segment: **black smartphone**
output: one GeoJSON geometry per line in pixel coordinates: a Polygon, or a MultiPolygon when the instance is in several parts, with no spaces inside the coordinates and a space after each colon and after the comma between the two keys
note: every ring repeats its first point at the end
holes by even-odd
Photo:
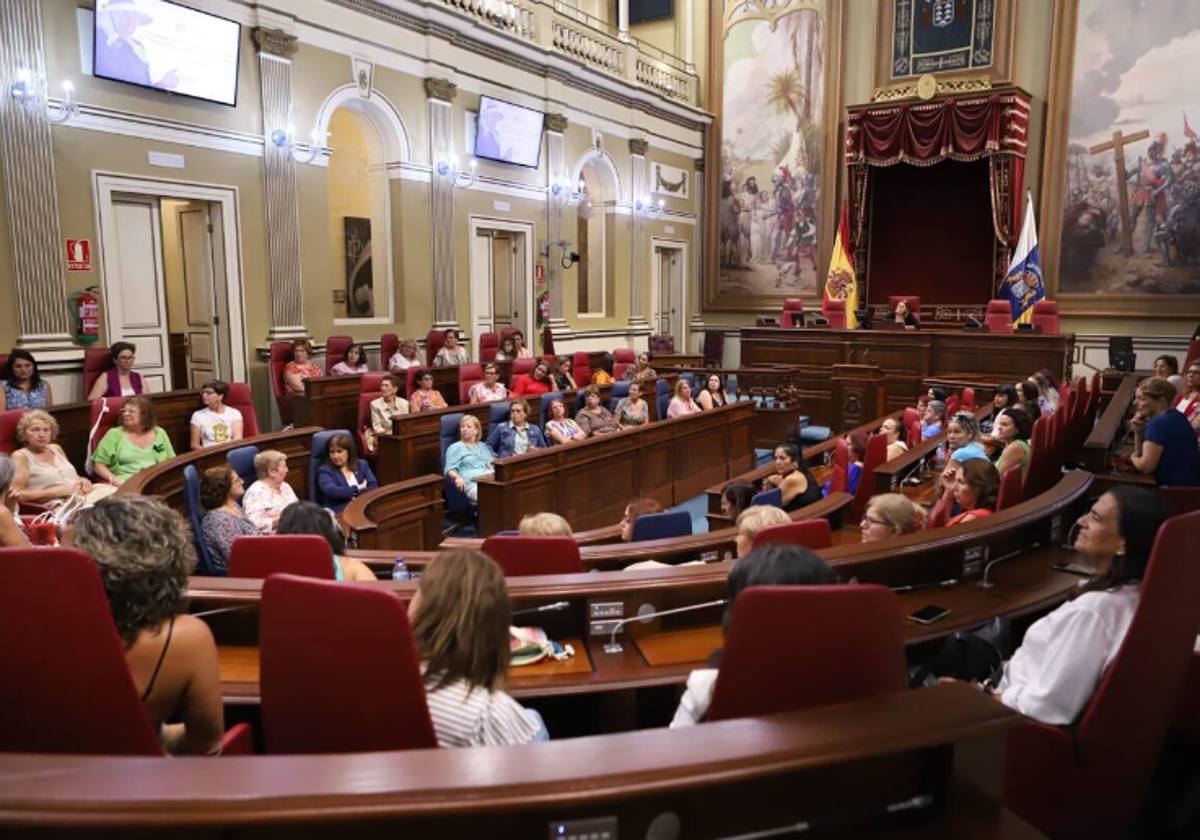
{"type": "Polygon", "coordinates": [[[920,624],[931,624],[945,617],[950,613],[950,609],[936,605],[928,605],[919,609],[908,616],[908,619],[920,624]]]}

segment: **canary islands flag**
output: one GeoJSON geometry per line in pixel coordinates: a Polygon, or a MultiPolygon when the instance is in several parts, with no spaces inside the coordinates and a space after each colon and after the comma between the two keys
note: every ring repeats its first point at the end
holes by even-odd
{"type": "Polygon", "coordinates": [[[825,300],[840,299],[845,301],[846,329],[856,329],[857,323],[854,312],[858,307],[859,297],[855,273],[849,251],[849,233],[848,202],[844,201],[841,209],[838,230],[824,288],[824,296],[825,300]]]}
{"type": "Polygon", "coordinates": [[[1001,296],[1009,300],[1012,308],[1012,319],[1014,324],[1030,322],[1034,305],[1046,296],[1040,262],[1032,196],[1028,192],[1020,237],[1001,289],[1001,296]]]}

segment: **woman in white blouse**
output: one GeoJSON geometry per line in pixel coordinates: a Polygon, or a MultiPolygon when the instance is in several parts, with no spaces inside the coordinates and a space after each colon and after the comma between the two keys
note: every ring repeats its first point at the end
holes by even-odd
{"type": "Polygon", "coordinates": [[[254,463],[257,479],[243,495],[242,504],[245,515],[262,533],[272,533],[276,530],[280,516],[287,506],[297,501],[297,496],[286,480],[288,473],[286,454],[275,450],[265,450],[255,456],[254,463]]]}
{"type": "Polygon", "coordinates": [[[1144,489],[1119,485],[1105,493],[1077,523],[1076,563],[1094,570],[1096,576],[1084,586],[1079,595],[1029,627],[1022,644],[1006,664],[995,692],[1005,705],[1033,719],[1049,725],[1069,725],[1080,716],[1118,652],[1136,610],[1142,580],[1159,527],[1171,516],[1170,507],[1159,495],[1144,489]]]}
{"type": "Polygon", "coordinates": [[[409,413],[409,406],[408,401],[398,395],[401,387],[399,378],[390,373],[382,377],[380,384],[380,390],[381,396],[370,402],[370,424],[373,431],[378,435],[392,433],[392,417],[409,413]]]}

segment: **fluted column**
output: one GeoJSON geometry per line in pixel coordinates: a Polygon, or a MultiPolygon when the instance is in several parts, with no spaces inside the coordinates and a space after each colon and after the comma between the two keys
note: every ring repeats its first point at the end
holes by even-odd
{"type": "Polygon", "coordinates": [[[268,265],[272,320],[271,339],[288,339],[307,335],[303,315],[303,294],[299,239],[298,195],[295,165],[287,149],[278,147],[271,139],[272,132],[286,127],[292,118],[291,57],[297,50],[297,38],[282,31],[259,28],[254,31],[254,38],[259,50],[264,136],[264,201],[267,226],[268,265]]]}
{"type": "Polygon", "coordinates": [[[5,303],[15,307],[20,345],[34,351],[74,350],[65,300],[64,247],[60,229],[50,124],[38,113],[24,110],[9,94],[9,85],[25,70],[35,79],[41,79],[45,71],[40,0],[3,0],[0,5],[0,156],[12,247],[14,299],[5,303]]]}
{"type": "Polygon", "coordinates": [[[695,277],[694,284],[694,291],[689,297],[692,306],[691,321],[694,335],[703,325],[702,309],[704,300],[704,272],[706,245],[703,231],[707,230],[707,215],[708,210],[704,188],[704,158],[697,158],[694,162],[694,169],[697,175],[694,180],[696,216],[696,229],[699,233],[695,238],[695,257],[692,262],[695,277]]]}
{"type": "MultiPolygon", "coordinates": [[[[568,119],[563,114],[551,113],[546,115],[547,151],[548,176],[550,188],[556,183],[570,183],[571,173],[567,171],[564,156],[564,134],[568,126],[568,119]]],[[[552,330],[567,328],[564,303],[565,288],[562,261],[563,249],[552,245],[547,260],[548,289],[550,296],[550,325],[552,330]]],[[[563,231],[563,199],[549,190],[547,197],[547,237],[550,242],[555,242],[565,238],[563,231]]]]}
{"type": "Polygon", "coordinates": [[[646,255],[642,244],[644,237],[644,219],[637,211],[636,206],[638,199],[648,194],[646,172],[646,156],[648,149],[648,141],[634,138],[629,140],[629,146],[631,157],[631,187],[630,298],[628,325],[632,327],[647,327],[645,312],[646,282],[645,273],[646,255]]]}
{"type": "Polygon", "coordinates": [[[449,162],[455,152],[453,136],[452,103],[457,93],[457,86],[448,80],[439,78],[426,78],[424,84],[429,106],[432,174],[431,193],[432,262],[434,313],[434,329],[458,328],[454,244],[454,187],[452,178],[439,175],[437,170],[439,161],[449,162]]]}

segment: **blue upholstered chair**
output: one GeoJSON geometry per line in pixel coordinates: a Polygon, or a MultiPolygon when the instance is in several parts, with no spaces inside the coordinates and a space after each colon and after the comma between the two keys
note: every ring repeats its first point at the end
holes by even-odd
{"type": "Polygon", "coordinates": [[[185,513],[191,526],[198,559],[197,574],[211,575],[216,573],[213,567],[212,561],[203,537],[202,520],[204,512],[200,500],[200,478],[197,468],[192,464],[188,464],[183,471],[183,484],[185,513]]]}
{"type": "Polygon", "coordinates": [[[628,397],[631,382],[626,381],[618,381],[613,383],[611,391],[609,406],[609,410],[615,413],[617,405],[621,399],[628,397]]]}
{"type": "Polygon", "coordinates": [[[493,428],[509,419],[511,405],[511,401],[502,401],[500,402],[494,402],[489,405],[488,425],[484,430],[484,438],[485,440],[488,436],[493,428]]]}
{"type": "Polygon", "coordinates": [[[259,453],[258,447],[253,445],[247,445],[229,451],[226,456],[226,461],[242,479],[247,489],[257,479],[257,475],[254,464],[254,459],[259,453]]]}
{"type": "MultiPolygon", "coordinates": [[[[446,455],[448,447],[459,440],[459,427],[464,414],[460,413],[453,413],[442,417],[440,422],[439,439],[441,462],[444,470],[446,455]]],[[[466,494],[458,490],[454,482],[444,476],[444,493],[448,510],[452,513],[460,513],[469,511],[471,506],[466,494]]]]}
{"type": "Polygon", "coordinates": [[[688,536],[693,533],[691,515],[685,511],[667,511],[659,513],[641,515],[635,520],[631,537],[631,542],[637,542],[651,540],[688,536]]]}
{"type": "MultiPolygon", "coordinates": [[[[561,392],[553,391],[540,396],[539,416],[537,422],[538,426],[544,428],[548,414],[549,403],[555,399],[561,399],[565,401],[565,394],[561,392]]],[[[532,417],[529,422],[533,422],[532,417]]]]}
{"type": "Polygon", "coordinates": [[[326,448],[331,437],[338,434],[347,435],[353,442],[353,436],[347,430],[339,429],[319,431],[313,435],[311,447],[308,480],[308,492],[309,500],[319,504],[319,498],[317,474],[319,468],[325,457],[326,448]]]}
{"type": "Polygon", "coordinates": [[[783,499],[782,490],[777,487],[767,491],[761,492],[752,497],[751,506],[769,506],[783,508],[783,499]]]}

